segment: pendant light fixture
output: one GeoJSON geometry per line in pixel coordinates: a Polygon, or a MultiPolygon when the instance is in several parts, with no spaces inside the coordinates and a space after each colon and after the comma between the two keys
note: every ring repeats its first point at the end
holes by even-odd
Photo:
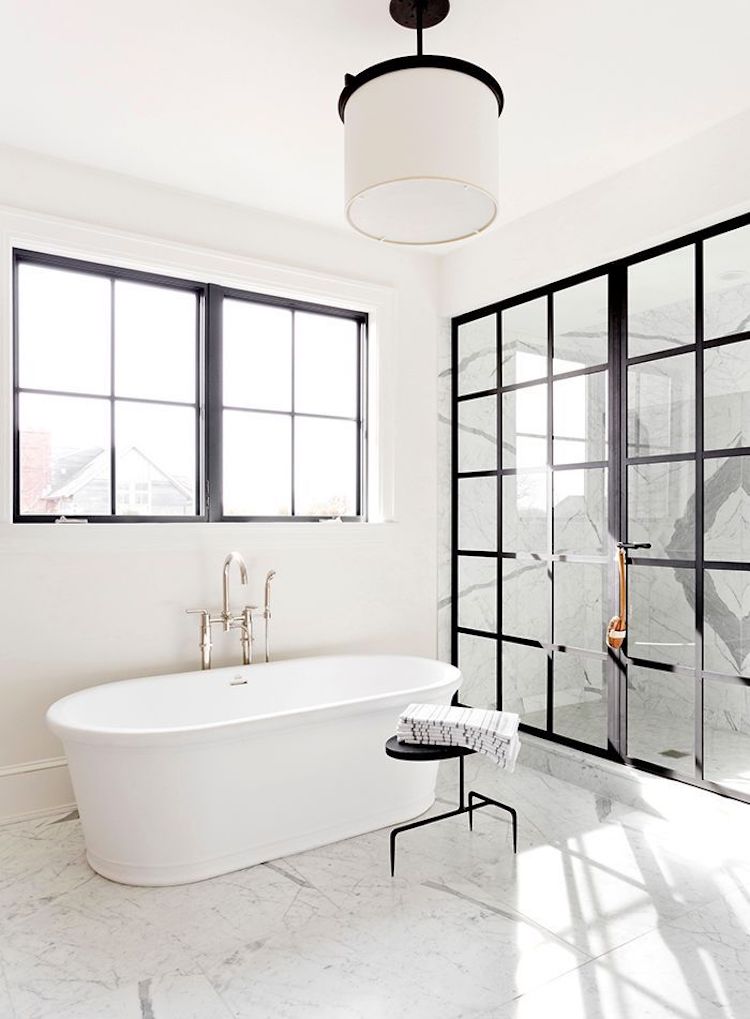
{"type": "Polygon", "coordinates": [[[423,53],[423,31],[443,21],[449,12],[450,0],[390,0],[390,15],[399,25],[417,31],[417,55],[389,59],[353,75],[347,74],[337,108],[345,128],[345,171],[346,215],[352,227],[364,235],[393,243],[419,245],[444,243],[469,237],[487,228],[496,217],[498,202],[498,119],[504,104],[502,89],[494,77],[483,68],[458,58],[423,53]]]}

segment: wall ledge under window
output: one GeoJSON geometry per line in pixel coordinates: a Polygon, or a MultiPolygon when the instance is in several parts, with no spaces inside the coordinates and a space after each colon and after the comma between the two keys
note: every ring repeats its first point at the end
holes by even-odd
{"type": "Polygon", "coordinates": [[[161,523],[75,524],[43,525],[16,523],[0,523],[0,553],[25,555],[31,552],[42,553],[55,550],[90,552],[118,550],[199,551],[226,550],[235,545],[250,549],[255,544],[264,551],[271,549],[353,547],[384,545],[398,528],[397,522],[361,522],[327,523],[285,521],[281,522],[203,522],[161,523]]]}

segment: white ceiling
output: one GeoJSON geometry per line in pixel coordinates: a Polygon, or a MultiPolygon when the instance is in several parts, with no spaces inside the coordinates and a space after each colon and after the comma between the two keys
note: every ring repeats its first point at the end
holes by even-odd
{"type": "MultiPolygon", "coordinates": [[[[390,20],[387,0],[69,0],[0,0],[0,142],[301,218],[343,226],[343,130],[335,109],[344,74],[413,49],[415,36],[390,20]]],[[[749,0],[453,0],[450,18],[425,34],[426,50],[459,56],[486,66],[502,82],[507,106],[501,119],[502,219],[513,219],[609,175],[750,106],[749,0]]]]}

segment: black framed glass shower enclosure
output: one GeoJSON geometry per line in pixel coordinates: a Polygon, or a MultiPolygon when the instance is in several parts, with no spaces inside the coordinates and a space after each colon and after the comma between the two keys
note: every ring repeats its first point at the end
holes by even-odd
{"type": "Polygon", "coordinates": [[[519,712],[523,731],[750,801],[750,214],[463,316],[453,320],[452,510],[452,654],[464,674],[462,702],[519,712]],[[627,637],[620,652],[605,644],[606,624],[618,611],[615,553],[619,541],[650,543],[650,548],[629,553],[627,637]]]}

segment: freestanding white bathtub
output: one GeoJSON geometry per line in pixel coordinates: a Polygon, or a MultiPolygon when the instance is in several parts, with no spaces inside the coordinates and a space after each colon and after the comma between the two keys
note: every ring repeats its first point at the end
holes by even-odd
{"type": "Polygon", "coordinates": [[[437,764],[410,765],[387,758],[382,744],[394,732],[398,714],[409,702],[447,703],[461,682],[456,667],[423,658],[384,655],[320,657],[115,682],[84,690],[57,701],[47,712],[48,726],[63,740],[92,868],[107,878],[128,884],[165,885],[196,881],[400,822],[424,812],[434,801],[437,764]]]}

